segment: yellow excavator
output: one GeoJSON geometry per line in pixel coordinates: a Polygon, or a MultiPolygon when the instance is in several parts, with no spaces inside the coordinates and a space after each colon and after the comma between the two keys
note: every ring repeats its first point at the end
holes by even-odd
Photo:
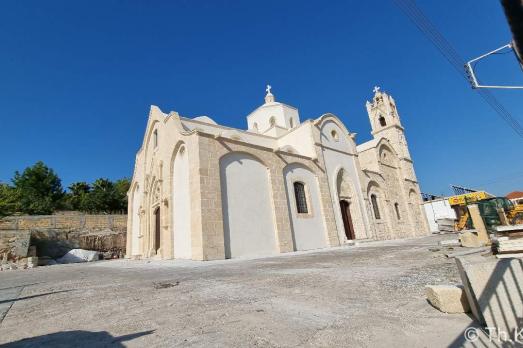
{"type": "Polygon", "coordinates": [[[455,230],[460,231],[466,228],[472,228],[472,223],[467,206],[469,204],[477,204],[488,230],[495,226],[507,224],[515,225],[518,224],[523,224],[523,204],[516,204],[504,197],[495,197],[484,191],[478,191],[450,197],[448,198],[449,203],[455,211],[457,216],[457,221],[455,224],[455,230]]]}

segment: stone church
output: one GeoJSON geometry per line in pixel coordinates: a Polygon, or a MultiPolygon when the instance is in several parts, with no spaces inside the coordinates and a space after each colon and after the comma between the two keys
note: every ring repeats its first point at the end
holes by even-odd
{"type": "Polygon", "coordinates": [[[356,145],[355,137],[334,114],[325,114],[316,119],[301,121],[298,109],[277,101],[268,85],[264,103],[247,116],[247,131],[219,125],[207,116],[186,118],[173,111],[166,115],[156,105],[151,107],[142,147],[137,153],[132,182],[129,192],[127,253],[129,257],[206,260],[259,256],[302,250],[310,250],[342,245],[352,240],[365,239],[380,240],[428,235],[428,226],[421,204],[420,190],[395,101],[390,95],[375,88],[373,98],[366,106],[372,129],[373,140],[356,145]]]}

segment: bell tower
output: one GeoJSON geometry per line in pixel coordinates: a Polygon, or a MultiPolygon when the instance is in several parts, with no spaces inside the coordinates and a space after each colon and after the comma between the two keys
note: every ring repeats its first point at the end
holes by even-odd
{"type": "Polygon", "coordinates": [[[384,138],[389,140],[400,158],[411,161],[411,159],[403,128],[396,106],[395,100],[388,94],[380,90],[380,86],[373,88],[374,96],[371,102],[367,101],[366,106],[372,129],[372,134],[375,139],[384,138]]]}

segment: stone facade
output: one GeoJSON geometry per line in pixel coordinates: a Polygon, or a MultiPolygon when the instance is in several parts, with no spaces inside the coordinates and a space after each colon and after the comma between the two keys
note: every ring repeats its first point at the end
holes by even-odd
{"type": "Polygon", "coordinates": [[[317,119],[300,122],[298,109],[276,102],[269,88],[264,104],[247,116],[248,131],[221,126],[208,117],[185,118],[174,112],[166,114],[152,105],[142,147],[137,153],[132,183],[129,192],[127,255],[133,257],[182,258],[208,260],[264,254],[279,253],[341,245],[351,239],[387,239],[419,236],[429,233],[422,207],[419,188],[394,100],[376,88],[374,98],[367,106],[375,139],[356,147],[355,138],[335,115],[326,114],[317,119]]]}

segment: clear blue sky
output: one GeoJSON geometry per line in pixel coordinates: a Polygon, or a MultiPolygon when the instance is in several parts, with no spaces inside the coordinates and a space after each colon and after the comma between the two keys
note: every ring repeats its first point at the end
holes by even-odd
{"type": "MultiPolygon", "coordinates": [[[[265,85],[270,82],[277,100],[299,107],[302,120],[330,112],[340,117],[361,143],[370,139],[370,129],[364,102],[371,98],[373,85],[378,85],[396,98],[422,191],[436,194],[448,193],[450,183],[486,189],[497,194],[523,188],[523,141],[476,94],[390,0],[378,1],[64,1],[4,1],[0,3],[0,181],[9,181],[14,172],[41,160],[58,172],[65,186],[75,181],[92,181],[100,176],[114,179],[132,175],[134,157],[141,144],[150,104],[158,105],[165,112],[174,110],[187,117],[207,115],[224,125],[246,128],[245,116],[263,102],[265,85]]],[[[472,58],[509,42],[510,35],[499,1],[426,1],[418,3],[464,58],[472,58]]],[[[479,66],[481,75],[491,82],[523,82],[523,74],[511,55],[499,55],[479,66]]],[[[495,91],[495,96],[523,123],[523,91],[495,91]]]]}

